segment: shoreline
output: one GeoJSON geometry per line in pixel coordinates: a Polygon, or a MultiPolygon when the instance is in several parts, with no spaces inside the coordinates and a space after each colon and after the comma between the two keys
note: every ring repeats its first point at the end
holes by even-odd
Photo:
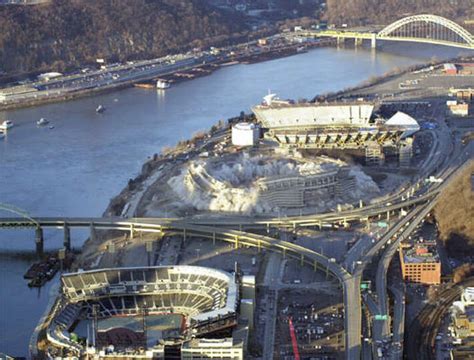
{"type": "MultiPolygon", "coordinates": [[[[204,67],[210,71],[195,78],[209,75],[219,68],[237,64],[250,64],[268,61],[300,54],[299,48],[303,46],[305,52],[313,49],[332,46],[335,42],[331,39],[321,41],[316,43],[296,44],[291,44],[255,54],[244,54],[214,61],[208,63],[198,64],[177,69],[158,75],[147,75],[123,82],[106,85],[96,88],[79,90],[60,95],[54,95],[44,98],[30,100],[20,103],[0,104],[0,111],[6,111],[38,106],[47,104],[63,102],[100,94],[111,93],[111,92],[132,87],[138,83],[150,81],[157,78],[168,77],[184,72],[191,71],[195,71],[204,67]]],[[[176,83],[189,80],[193,80],[194,78],[181,78],[176,83]]],[[[147,62],[152,60],[143,60],[147,62]]],[[[0,90],[8,89],[8,87],[0,90]]]]}

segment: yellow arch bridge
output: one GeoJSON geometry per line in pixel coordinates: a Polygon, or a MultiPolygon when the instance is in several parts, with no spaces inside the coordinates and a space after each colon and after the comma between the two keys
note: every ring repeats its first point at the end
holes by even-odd
{"type": "Polygon", "coordinates": [[[336,38],[338,42],[347,39],[354,39],[356,44],[360,44],[363,40],[370,40],[372,48],[376,48],[377,40],[413,42],[448,46],[466,49],[474,50],[474,36],[470,32],[451,20],[436,15],[423,14],[403,18],[387,26],[379,32],[365,32],[334,30],[320,31],[303,31],[299,33],[303,36],[310,37],[323,37],[336,38]]]}

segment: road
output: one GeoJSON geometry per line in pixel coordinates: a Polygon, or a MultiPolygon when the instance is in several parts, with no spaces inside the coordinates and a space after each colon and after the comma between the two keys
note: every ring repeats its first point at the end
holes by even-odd
{"type": "MultiPolygon", "coordinates": [[[[407,215],[404,222],[406,225],[401,234],[388,246],[379,262],[376,277],[377,300],[375,309],[371,309],[376,313],[381,314],[388,314],[387,280],[386,278],[389,265],[401,242],[406,239],[432,210],[436,204],[436,198],[416,208],[410,212],[414,215],[407,215]],[[413,218],[411,222],[406,220],[413,218]]],[[[443,183],[437,187],[442,191],[449,183],[449,178],[454,178],[465,168],[461,165],[470,160],[474,147],[472,143],[462,151],[458,151],[463,149],[453,147],[451,160],[449,157],[442,158],[444,167],[439,176],[443,179],[443,183]]],[[[375,343],[389,340],[390,328],[389,321],[373,321],[373,342],[375,343]]],[[[400,355],[399,340],[394,340],[403,338],[401,333],[402,329],[399,325],[393,328],[394,337],[391,343],[392,347],[389,350],[389,355],[393,358],[399,358],[400,355]]],[[[402,318],[396,318],[393,324],[400,324],[402,318]]],[[[402,316],[402,312],[399,308],[398,316],[402,316]]]]}
{"type": "Polygon", "coordinates": [[[280,254],[274,253],[270,255],[267,265],[264,278],[264,285],[267,289],[265,296],[265,325],[263,347],[263,360],[273,360],[274,348],[275,332],[277,315],[278,301],[278,287],[274,288],[273,284],[278,284],[281,280],[283,265],[282,259],[280,254]]]}

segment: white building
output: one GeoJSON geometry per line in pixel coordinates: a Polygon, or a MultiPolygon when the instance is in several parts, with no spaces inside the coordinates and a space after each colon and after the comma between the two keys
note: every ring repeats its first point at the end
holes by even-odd
{"type": "Polygon", "coordinates": [[[271,129],[276,128],[292,128],[322,126],[364,126],[368,125],[375,105],[369,104],[335,105],[309,103],[293,104],[276,99],[270,95],[264,97],[264,104],[253,107],[253,111],[258,119],[264,127],[271,129]]]}
{"type": "Polygon", "coordinates": [[[416,132],[420,130],[420,126],[418,122],[413,118],[407,114],[399,111],[384,123],[388,126],[396,126],[401,128],[405,130],[402,136],[402,138],[412,135],[416,132]]]}
{"type": "Polygon", "coordinates": [[[181,360],[204,359],[219,359],[240,360],[244,360],[244,343],[241,341],[236,341],[231,338],[224,339],[194,339],[184,344],[181,349],[181,360]]]}
{"type": "Polygon", "coordinates": [[[464,306],[474,306],[474,287],[467,287],[463,292],[461,296],[461,300],[464,306]]]}
{"type": "Polygon", "coordinates": [[[37,76],[39,77],[37,77],[39,81],[49,81],[49,80],[63,76],[63,74],[58,72],[47,72],[49,73],[44,73],[37,76]]]}
{"type": "Polygon", "coordinates": [[[251,123],[242,122],[238,123],[232,127],[232,144],[236,146],[254,146],[257,142],[259,138],[259,129],[256,125],[251,123]]]}

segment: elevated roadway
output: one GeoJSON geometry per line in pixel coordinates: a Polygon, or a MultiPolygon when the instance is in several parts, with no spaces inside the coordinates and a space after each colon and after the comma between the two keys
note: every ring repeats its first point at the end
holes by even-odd
{"type": "MultiPolygon", "coordinates": [[[[373,315],[378,314],[388,314],[387,277],[388,268],[392,259],[399,247],[400,243],[408,238],[408,237],[432,210],[436,204],[436,197],[426,203],[412,210],[399,224],[397,233],[401,230],[403,231],[395,237],[391,236],[386,241],[389,245],[383,253],[378,265],[376,276],[377,301],[372,302],[371,311],[373,315]]],[[[444,170],[440,176],[445,181],[437,186],[440,193],[449,185],[450,179],[454,179],[459,174],[470,164],[474,144],[471,144],[456,158],[452,160],[452,165],[448,161],[444,170]]],[[[388,339],[390,332],[390,321],[374,321],[373,328],[374,341],[380,341],[384,339],[388,339]]],[[[394,322],[393,334],[394,334],[393,342],[403,344],[399,339],[404,337],[402,335],[403,327],[399,326],[402,321],[403,312],[399,309],[404,305],[401,303],[396,303],[397,310],[395,315],[399,317],[394,322]]],[[[392,359],[399,359],[401,356],[401,349],[396,348],[392,348],[393,352],[390,354],[392,359]]]]}

